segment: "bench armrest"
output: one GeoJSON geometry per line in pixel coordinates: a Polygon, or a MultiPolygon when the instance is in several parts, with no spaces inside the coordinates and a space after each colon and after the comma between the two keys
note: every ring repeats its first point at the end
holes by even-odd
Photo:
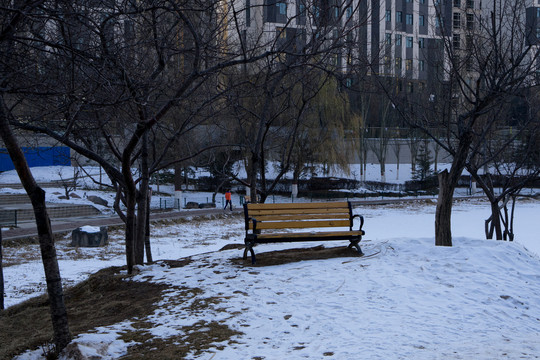
{"type": "MultiPolygon", "coordinates": [[[[354,214],[352,219],[354,223],[354,218],[358,217],[360,220],[360,225],[358,230],[361,231],[362,231],[362,228],[364,223],[364,219],[362,215],[360,215],[356,214],[355,216],[354,214]]],[[[352,223],[351,225],[351,231],[352,229],[352,223]]]]}
{"type": "Polygon", "coordinates": [[[245,230],[246,232],[246,236],[248,235],[249,227],[249,222],[251,222],[253,223],[253,227],[252,232],[254,235],[256,232],[257,221],[256,219],[252,217],[248,217],[246,220],[246,226],[245,230]]]}

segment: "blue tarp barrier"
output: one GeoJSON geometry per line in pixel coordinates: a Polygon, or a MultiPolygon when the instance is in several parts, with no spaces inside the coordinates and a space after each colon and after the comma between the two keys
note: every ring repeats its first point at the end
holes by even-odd
{"type": "MultiPolygon", "coordinates": [[[[67,147],[37,147],[33,148],[29,147],[23,147],[22,150],[28,163],[29,167],[62,165],[67,166],[71,166],[70,155],[70,149],[67,147]]],[[[0,171],[14,170],[14,166],[8,154],[6,149],[0,149],[0,171]]]]}

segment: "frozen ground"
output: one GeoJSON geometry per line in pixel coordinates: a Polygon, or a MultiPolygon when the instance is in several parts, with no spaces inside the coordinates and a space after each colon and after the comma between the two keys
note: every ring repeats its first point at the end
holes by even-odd
{"type": "MultiPolygon", "coordinates": [[[[170,268],[159,264],[140,267],[136,280],[162,282],[179,287],[199,287],[205,292],[188,300],[195,302],[213,296],[222,301],[204,312],[186,312],[186,306],[178,306],[178,293],[172,288],[161,301],[159,310],[144,320],[152,324],[151,333],[156,337],[181,336],[179,328],[202,321],[221,321],[242,334],[234,337],[235,343],[219,344],[200,355],[191,354],[190,359],[506,359],[537,359],[540,355],[540,244],[539,227],[540,201],[521,200],[516,211],[515,226],[516,242],[483,241],[484,220],[490,215],[487,202],[477,199],[456,203],[452,218],[453,248],[434,247],[434,205],[430,203],[387,207],[362,207],[354,210],[366,218],[365,227],[366,235],[361,244],[366,257],[303,261],[289,264],[253,268],[234,264],[231,259],[241,256],[242,250],[217,251],[227,244],[243,242],[243,219],[235,216],[201,221],[197,219],[178,225],[152,226],[152,251],[155,259],[179,259],[191,256],[192,262],[184,267],[170,268]]],[[[63,280],[68,286],[80,281],[100,268],[124,264],[122,233],[112,232],[109,246],[97,249],[75,249],[68,246],[69,239],[58,240],[59,261],[63,280]]],[[[46,291],[37,246],[4,249],[4,262],[14,263],[4,269],[7,307],[46,291]]],[[[74,340],[88,356],[93,355],[98,359],[116,359],[126,352],[129,345],[120,339],[121,331],[131,328],[132,322],[128,320],[113,326],[99,328],[74,340]]],[[[318,245],[311,243],[258,246],[255,251],[262,257],[266,251],[318,245]]],[[[22,354],[18,359],[41,359],[39,350],[22,354]]],[[[328,242],[327,247],[342,245],[338,242],[328,242]]]]}
{"type": "MultiPolygon", "coordinates": [[[[223,300],[215,309],[201,313],[187,313],[175,304],[176,291],[168,292],[158,311],[146,320],[154,324],[151,331],[155,337],[177,336],[180,327],[201,321],[222,321],[244,334],[234,338],[236,343],[195,355],[188,358],[199,359],[484,359],[536,359],[540,353],[540,239],[538,235],[539,202],[520,203],[516,216],[516,243],[483,240],[483,222],[489,211],[486,203],[476,200],[456,204],[453,220],[454,247],[448,248],[435,247],[433,237],[433,205],[425,204],[400,207],[373,207],[356,209],[366,217],[364,247],[365,258],[343,258],[307,261],[252,269],[233,264],[230,259],[242,255],[240,250],[216,251],[228,243],[243,243],[243,220],[239,217],[190,222],[185,224],[152,228],[153,254],[156,259],[176,259],[192,256],[192,263],[186,267],[168,268],[160,265],[144,266],[136,279],[170,283],[176,286],[198,287],[204,289],[204,297],[218,297],[223,300]]],[[[123,264],[121,234],[115,234],[105,249],[72,249],[67,246],[68,239],[59,241],[60,265],[64,282],[73,284],[100,268],[123,264]]],[[[39,260],[35,259],[5,269],[8,306],[44,291],[39,260]]],[[[129,344],[118,339],[121,330],[130,328],[130,320],[115,326],[100,328],[94,333],[81,335],[76,341],[90,354],[100,348],[99,358],[114,359],[124,354],[129,344]]],[[[291,248],[291,244],[257,246],[259,257],[266,251],[291,248]]],[[[38,351],[25,354],[19,359],[39,359],[38,351]]],[[[21,258],[24,254],[11,253],[8,257],[21,258]]],[[[339,242],[330,242],[327,246],[337,246],[339,242]]],[[[314,246],[308,243],[293,246],[314,246]]]]}

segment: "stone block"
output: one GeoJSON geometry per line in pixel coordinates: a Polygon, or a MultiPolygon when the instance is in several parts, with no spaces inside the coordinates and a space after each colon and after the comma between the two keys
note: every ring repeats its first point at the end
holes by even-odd
{"type": "Polygon", "coordinates": [[[200,203],[199,206],[199,208],[203,209],[206,208],[215,208],[216,206],[216,204],[214,203],[200,203]]]}
{"type": "Polygon", "coordinates": [[[108,206],[108,202],[100,197],[91,195],[87,197],[88,200],[98,205],[107,206],[108,206]]]}
{"type": "Polygon", "coordinates": [[[82,247],[99,247],[108,244],[108,238],[107,227],[104,226],[100,227],[84,226],[73,230],[72,235],[72,239],[71,246],[82,247]]]}

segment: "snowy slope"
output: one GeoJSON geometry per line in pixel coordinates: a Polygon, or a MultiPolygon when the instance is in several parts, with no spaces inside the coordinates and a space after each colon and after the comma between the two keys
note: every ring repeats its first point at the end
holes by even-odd
{"type": "MultiPolygon", "coordinates": [[[[434,204],[410,205],[402,207],[370,207],[355,209],[366,217],[365,229],[367,234],[362,245],[364,252],[375,256],[305,261],[281,265],[254,268],[236,265],[229,260],[241,256],[241,250],[216,251],[225,245],[243,242],[243,219],[236,217],[152,228],[153,254],[156,259],[176,259],[193,255],[191,264],[178,268],[168,268],[158,264],[141,267],[136,279],[170,283],[176,286],[200,287],[205,293],[193,297],[190,301],[216,296],[223,301],[212,310],[201,313],[188,313],[177,301],[178,294],[172,289],[163,300],[159,311],[145,320],[154,324],[151,330],[155,337],[178,335],[180,327],[200,321],[222,321],[244,334],[234,338],[238,344],[227,345],[221,350],[213,349],[192,359],[425,359],[536,359],[540,353],[540,241],[538,234],[539,202],[520,203],[516,217],[516,243],[483,240],[483,220],[490,215],[486,202],[470,201],[455,204],[453,220],[454,247],[448,248],[435,247],[433,236],[434,204]]],[[[64,281],[71,283],[82,280],[88,272],[123,261],[123,256],[114,250],[122,248],[121,235],[117,235],[100,255],[77,260],[61,255],[60,265],[64,281]]],[[[39,267],[39,259],[5,269],[6,284],[16,284],[7,288],[8,304],[19,302],[35,291],[44,292],[40,271],[30,269],[39,267]]],[[[118,339],[118,333],[130,326],[129,321],[83,335],[74,341],[86,346],[88,356],[100,347],[103,359],[115,359],[122,355],[129,345],[118,339]]],[[[258,246],[259,259],[265,251],[314,245],[314,243],[258,246]]],[[[66,240],[59,242],[59,251],[65,254],[69,251],[66,240]]],[[[19,357],[23,359],[38,359],[37,351],[19,357]]],[[[343,245],[338,242],[329,242],[328,247],[343,245]]],[[[83,252],[95,252],[95,249],[78,249],[83,252]]]]}

